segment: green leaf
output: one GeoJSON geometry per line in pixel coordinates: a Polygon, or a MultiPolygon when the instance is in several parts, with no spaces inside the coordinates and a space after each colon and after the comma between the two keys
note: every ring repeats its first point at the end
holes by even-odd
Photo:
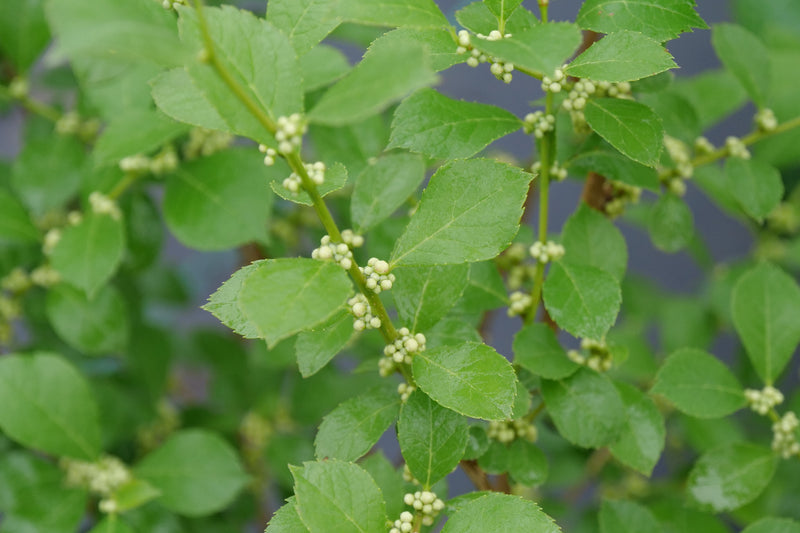
{"type": "Polygon", "coordinates": [[[800,525],[797,521],[785,518],[766,517],[756,521],[747,526],[741,533],[800,533],[800,525]]]}
{"type": "Polygon", "coordinates": [[[627,265],[628,254],[625,240],[621,233],[608,218],[599,212],[582,203],[565,224],[562,233],[562,243],[567,251],[562,262],[578,265],[587,265],[606,271],[621,281],[624,276],[627,265]]]}
{"type": "Polygon", "coordinates": [[[265,533],[308,533],[308,530],[301,520],[298,513],[294,502],[294,498],[290,498],[273,516],[266,529],[265,533]]]}
{"type": "Polygon", "coordinates": [[[232,149],[182,164],[173,175],[168,176],[164,200],[164,215],[169,228],[181,242],[190,247],[202,250],[216,250],[232,248],[253,241],[264,241],[267,237],[267,226],[274,197],[268,189],[270,171],[263,163],[257,151],[250,149],[232,149]]]}
{"type": "Polygon", "coordinates": [[[548,472],[548,465],[547,458],[541,449],[535,445],[523,439],[517,439],[510,446],[508,452],[508,472],[512,477],[515,482],[531,487],[543,484],[547,478],[548,472]]]}
{"type": "Polygon", "coordinates": [[[377,442],[390,425],[394,423],[400,411],[400,399],[393,385],[376,387],[339,405],[325,417],[320,425],[315,441],[316,457],[320,459],[339,459],[345,461],[355,461],[368,452],[377,442]]]}
{"type": "Polygon", "coordinates": [[[588,0],[582,5],[576,21],[582,28],[602,33],[612,33],[624,30],[630,30],[639,32],[657,41],[661,42],[676,38],[680,33],[689,31],[693,28],[707,29],[707,25],[697,13],[692,3],[685,0],[660,0],[656,2],[649,0],[588,0]]]}
{"type": "Polygon", "coordinates": [[[581,366],[569,359],[565,351],[561,346],[553,330],[544,323],[534,323],[525,326],[517,332],[513,341],[514,363],[537,375],[554,380],[565,378],[574,373],[581,366]]]}
{"type": "Polygon", "coordinates": [[[44,15],[43,0],[8,0],[0,3],[0,35],[4,35],[0,42],[0,49],[14,66],[17,72],[24,73],[30,68],[50,41],[50,32],[44,15]]]}
{"type": "Polygon", "coordinates": [[[113,497],[117,503],[119,512],[124,512],[138,508],[155,499],[161,495],[160,491],[145,481],[138,479],[132,479],[115,490],[113,497]]]}
{"type": "Polygon", "coordinates": [[[441,533],[484,533],[488,531],[551,533],[557,533],[561,530],[548,515],[542,512],[538,505],[532,501],[516,496],[492,492],[482,495],[464,504],[450,517],[443,528],[441,533]]]}
{"type": "Polygon", "coordinates": [[[658,249],[670,253],[676,252],[687,246],[694,236],[694,222],[692,213],[685,201],[677,195],[666,193],[660,197],[650,210],[648,228],[652,242],[658,249]]]}
{"type": "Polygon", "coordinates": [[[456,64],[463,63],[468,59],[466,55],[457,53],[457,47],[454,47],[454,40],[447,28],[417,28],[406,27],[393,30],[380,37],[385,41],[396,41],[406,46],[410,43],[416,43],[425,45],[430,66],[434,72],[438,72],[447,69],[456,64]]]}
{"type": "Polygon", "coordinates": [[[443,318],[461,297],[468,283],[469,267],[466,263],[459,265],[447,265],[415,267],[404,267],[394,270],[397,278],[392,290],[400,323],[405,324],[413,332],[425,332],[443,318]]]}
{"type": "MultiPolygon", "coordinates": [[[[317,192],[323,197],[345,186],[348,179],[348,173],[346,168],[341,163],[337,163],[325,171],[324,183],[317,188],[317,192]]],[[[313,205],[311,198],[306,190],[301,190],[297,193],[293,193],[284,187],[282,183],[287,174],[278,174],[273,171],[272,175],[273,179],[270,183],[271,188],[275,194],[286,200],[299,204],[309,206],[313,205]]],[[[281,163],[275,168],[286,168],[281,163]]]]}
{"type": "MultiPolygon", "coordinates": [[[[216,56],[249,98],[265,112],[275,117],[286,116],[302,111],[302,78],[294,50],[288,39],[281,31],[265,20],[256,17],[251,13],[228,5],[221,8],[204,8],[210,36],[214,43],[216,56]]],[[[269,133],[250,111],[234,94],[211,66],[195,60],[186,67],[194,83],[228,126],[227,129],[273,146],[277,144],[269,133]]],[[[183,42],[192,50],[200,50],[204,46],[197,23],[195,9],[181,8],[179,26],[183,42]]]]}
{"type": "Polygon", "coordinates": [[[727,182],[735,197],[746,213],[760,223],[780,202],[784,193],[784,188],[780,172],[772,166],[759,160],[728,157],[725,163],[725,174],[727,182]]]}
{"type": "Polygon", "coordinates": [[[160,447],[146,456],[134,469],[136,475],[161,491],[159,503],[173,512],[188,516],[203,516],[225,509],[248,483],[248,477],[234,448],[215,433],[199,429],[189,429],[176,432],[160,447]]]}
{"type": "Polygon", "coordinates": [[[123,115],[114,118],[105,128],[95,144],[93,155],[95,164],[101,166],[116,164],[125,157],[137,154],[148,154],[177,137],[187,132],[189,128],[184,124],[176,122],[155,109],[135,109],[123,115]]]}
{"type": "Polygon", "coordinates": [[[380,490],[369,474],[357,465],[334,460],[318,462],[306,462],[303,467],[289,466],[295,481],[295,495],[297,512],[310,533],[322,533],[334,531],[338,533],[360,533],[384,531],[386,520],[385,504],[380,490]]]}
{"type": "Polygon", "coordinates": [[[692,500],[703,507],[717,512],[730,511],[752,501],[764,491],[773,477],[778,460],[774,453],[768,448],[748,443],[731,443],[712,450],[703,455],[695,464],[689,476],[687,489],[692,500]]]}
{"type": "Polygon", "coordinates": [[[519,129],[522,124],[518,118],[504,109],[490,105],[453,100],[432,89],[422,89],[403,101],[395,112],[389,148],[403,148],[428,155],[435,158],[448,159],[468,158],[484,148],[493,141],[519,129]]]}
{"type": "Polygon", "coordinates": [[[259,260],[256,268],[245,277],[237,297],[237,305],[243,317],[253,326],[259,337],[265,339],[269,347],[274,346],[277,342],[298,332],[312,327],[326,320],[345,303],[352,290],[352,286],[343,269],[335,264],[300,258],[292,259],[259,260]]]}
{"type": "Polygon", "coordinates": [[[496,161],[480,159],[451,162],[442,166],[433,176],[423,195],[417,211],[403,234],[397,241],[392,254],[392,264],[397,265],[414,265],[474,262],[493,258],[508,246],[516,233],[524,201],[532,175],[517,168],[496,161]]]}
{"type": "Polygon", "coordinates": [[[473,46],[486,53],[503,61],[528,70],[545,75],[552,75],[556,69],[561,67],[580,45],[581,41],[580,29],[575,24],[563,22],[537,25],[523,32],[513,33],[512,37],[493,41],[481,39],[472,39],[473,46]]]}
{"type": "Polygon", "coordinates": [[[664,419],[653,400],[636,388],[623,382],[614,382],[616,387],[625,406],[626,420],[622,432],[617,440],[609,446],[609,450],[617,460],[645,475],[650,476],[663,451],[666,433],[664,419]]]}
{"type": "Polygon", "coordinates": [[[248,276],[259,268],[260,262],[254,262],[239,269],[209,297],[209,301],[202,308],[211,313],[225,325],[243,337],[250,339],[259,338],[259,332],[255,325],[245,315],[239,307],[238,301],[244,282],[248,276]]]}
{"type": "Polygon", "coordinates": [[[635,161],[652,167],[658,164],[663,144],[663,137],[664,133],[660,118],[649,108],[643,104],[630,100],[603,98],[590,100],[585,109],[586,120],[592,128],[597,133],[623,154],[635,161]]]}
{"type": "Polygon", "coordinates": [[[299,59],[304,83],[304,89],[307,93],[324,87],[343,77],[351,68],[347,57],[339,50],[331,46],[325,45],[317,45],[299,59]]]}
{"type": "Polygon", "coordinates": [[[321,161],[336,161],[344,164],[350,175],[359,176],[367,167],[372,158],[377,159],[382,153],[388,141],[389,128],[382,115],[378,114],[351,125],[339,127],[331,127],[319,125],[311,125],[309,134],[314,145],[315,151],[321,161]]]}
{"type": "Polygon", "coordinates": [[[608,378],[589,369],[583,367],[569,377],[559,381],[542,380],[542,395],[548,411],[560,434],[569,441],[578,446],[585,447],[598,448],[615,442],[625,428],[625,407],[618,392],[608,378]]]}
{"type": "Polygon", "coordinates": [[[134,529],[116,515],[109,515],[96,524],[88,533],[136,533],[134,529]]]}
{"type": "Polygon", "coordinates": [[[342,311],[334,315],[326,322],[314,328],[300,333],[295,344],[299,369],[304,378],[314,374],[326,365],[335,355],[339,353],[349,341],[353,334],[353,317],[348,311],[342,311]]]}
{"type": "Polygon", "coordinates": [[[668,51],[657,41],[635,31],[620,31],[609,35],[596,42],[569,64],[565,72],[572,76],[610,82],[619,82],[632,81],[648,77],[677,67],[668,51]]]}
{"type": "Polygon", "coordinates": [[[791,359],[800,339],[800,324],[796,319],[800,314],[800,289],[794,279],[770,263],[762,263],[742,276],[735,286],[732,295],[731,307],[734,326],[758,375],[768,384],[772,384],[791,359]]]}
{"type": "Polygon", "coordinates": [[[765,106],[770,87],[769,86],[771,77],[770,62],[764,59],[768,56],[768,51],[760,39],[754,34],[740,26],[728,23],[713,25],[711,41],[718,56],[723,64],[738,80],[755,104],[760,107],[765,106]]]}
{"type": "Polygon", "coordinates": [[[124,351],[129,335],[129,325],[126,304],[119,292],[113,287],[108,285],[101,288],[93,297],[89,298],[81,291],[65,284],[61,284],[48,291],[46,307],[47,316],[53,327],[60,337],[71,346],[87,354],[105,354],[124,351]]]}
{"type": "Polygon", "coordinates": [[[8,191],[0,189],[0,211],[3,215],[0,219],[0,243],[34,243],[39,241],[41,237],[39,231],[34,225],[24,206],[8,191]]]}
{"type": "Polygon", "coordinates": [[[405,26],[419,28],[437,28],[448,25],[448,21],[433,0],[339,0],[337,8],[337,14],[347,21],[365,25],[388,26],[405,26]]]}
{"type": "Polygon", "coordinates": [[[309,52],[333,30],[339,23],[333,12],[337,5],[337,0],[271,0],[267,5],[266,20],[286,33],[297,54],[301,56],[309,52]]]}
{"type": "Polygon", "coordinates": [[[576,173],[597,172],[608,179],[659,192],[660,188],[657,171],[653,168],[643,165],[614,152],[597,150],[583,153],[569,162],[568,168],[576,173]]]}
{"type": "Polygon", "coordinates": [[[84,515],[88,496],[84,490],[65,487],[62,471],[54,464],[27,452],[17,451],[4,451],[0,464],[0,506],[4,514],[3,531],[70,533],[76,531],[84,515]]]}
{"type": "Polygon", "coordinates": [[[34,216],[41,216],[54,209],[60,208],[78,192],[85,169],[85,154],[83,146],[75,137],[49,135],[44,137],[35,138],[28,141],[14,163],[11,181],[12,188],[34,216]]]}
{"type": "Polygon", "coordinates": [[[420,156],[398,153],[385,155],[366,168],[356,179],[351,199],[351,217],[358,232],[364,232],[389,217],[414,193],[425,176],[425,166],[420,156]]]}
{"type": "Polygon", "coordinates": [[[454,470],[463,456],[468,438],[468,425],[465,417],[440,405],[420,391],[416,391],[408,399],[403,406],[397,426],[398,440],[402,454],[411,473],[427,489],[454,470]]]}
{"type": "Polygon", "coordinates": [[[651,108],[662,120],[665,133],[686,143],[691,146],[695,139],[702,133],[697,112],[688,98],[673,90],[659,91],[661,92],[637,95],[637,100],[651,108]]]}
{"type": "Polygon", "coordinates": [[[650,533],[657,533],[664,530],[654,516],[646,507],[633,501],[619,500],[603,500],[599,514],[600,533],[637,533],[646,531],[650,533]]]}
{"type": "Polygon", "coordinates": [[[122,221],[108,214],[90,211],[84,214],[80,222],[76,225],[65,228],[60,239],[51,253],[52,266],[59,272],[64,280],[81,289],[90,297],[113,276],[121,261],[125,248],[125,235],[122,221]]]}
{"type": "Polygon", "coordinates": [[[47,3],[46,13],[58,44],[57,51],[62,60],[64,55],[71,59],[111,59],[119,63],[138,62],[151,63],[163,66],[178,66],[194,51],[181,46],[175,28],[174,16],[156,2],[131,2],[127,0],[110,0],[100,3],[89,0],[52,0],[47,3]]]}
{"type": "Polygon", "coordinates": [[[516,392],[516,376],[511,366],[505,358],[490,347],[479,343],[468,342],[458,345],[441,347],[421,352],[415,355],[412,364],[414,377],[419,387],[434,400],[443,406],[470,417],[491,420],[502,420],[510,417],[513,409],[516,392]]]}
{"type": "Polygon", "coordinates": [[[177,121],[212,130],[227,131],[244,134],[248,131],[246,127],[241,131],[237,129],[235,124],[230,124],[212,104],[210,100],[192,79],[185,68],[177,68],[162,73],[150,80],[152,98],[162,112],[177,121]]]}
{"type": "Polygon", "coordinates": [[[508,297],[502,277],[493,261],[484,261],[482,262],[470,263],[469,281],[461,299],[455,308],[466,313],[479,313],[483,311],[500,308],[508,304],[508,297]]]}
{"type": "Polygon", "coordinates": [[[699,119],[699,129],[705,130],[741,107],[745,102],[747,95],[733,75],[725,69],[707,71],[690,78],[679,78],[673,87],[676,92],[690,101],[699,119]]]}
{"type": "Polygon", "coordinates": [[[524,0],[485,0],[484,3],[491,13],[497,17],[498,21],[506,21],[510,16],[522,2],[524,0]]]}
{"type": "Polygon", "coordinates": [[[361,62],[342,79],[329,89],[317,103],[308,116],[312,122],[329,125],[342,125],[357,122],[386,109],[390,104],[416,89],[436,82],[436,74],[431,70],[424,45],[417,43],[378,38],[368,49],[361,62]]]}
{"type": "Polygon", "coordinates": [[[7,436],[23,445],[50,454],[92,460],[100,453],[100,429],[97,409],[88,384],[82,374],[58,355],[46,353],[37,353],[32,355],[6,355],[0,359],[0,428],[7,436]]]}
{"type": "Polygon", "coordinates": [[[490,442],[486,431],[482,425],[471,425],[469,426],[467,443],[463,459],[468,460],[472,460],[477,459],[483,455],[488,449],[490,445],[490,442]]]}
{"type": "Polygon", "coordinates": [[[549,314],[558,325],[575,336],[601,340],[615,322],[621,303],[621,290],[618,281],[609,273],[591,266],[560,262],[552,265],[546,279],[543,289],[544,302],[549,314]]]}
{"type": "Polygon", "coordinates": [[[736,378],[724,364],[708,353],[695,348],[685,348],[672,353],[664,362],[657,375],[651,393],[663,395],[682,412],[700,418],[719,418],[735,412],[746,404],[742,387],[736,378]]]}

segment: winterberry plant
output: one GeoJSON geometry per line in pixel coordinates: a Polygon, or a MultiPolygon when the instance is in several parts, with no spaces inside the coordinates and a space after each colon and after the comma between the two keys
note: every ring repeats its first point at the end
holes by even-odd
{"type": "Polygon", "coordinates": [[[18,124],[20,147],[13,160],[0,160],[0,532],[265,532],[269,533],[674,532],[800,533],[800,398],[795,354],[800,338],[800,204],[799,3],[731,0],[736,22],[707,26],[692,0],[587,0],[575,3],[574,21],[550,21],[548,0],[487,0],[466,3],[448,18],[434,0],[273,0],[226,5],[198,0],[3,0],[0,4],[0,110],[4,124],[18,124]],[[678,252],[690,257],[704,276],[692,294],[679,295],[628,269],[628,259],[646,252],[627,243],[645,231],[661,259],[678,252]],[[494,104],[456,99],[439,83],[451,68],[503,90],[527,82],[532,89],[520,115],[494,104]],[[722,67],[692,76],[675,75],[670,42],[686,32],[706,32],[722,67]],[[750,254],[722,259],[685,199],[696,209],[720,210],[754,242],[750,254]],[[561,228],[551,207],[577,184],[583,193],[561,228]],[[495,141],[514,135],[530,147],[524,160],[499,152],[495,141]],[[749,125],[740,131],[726,118],[745,115],[749,125]]]}

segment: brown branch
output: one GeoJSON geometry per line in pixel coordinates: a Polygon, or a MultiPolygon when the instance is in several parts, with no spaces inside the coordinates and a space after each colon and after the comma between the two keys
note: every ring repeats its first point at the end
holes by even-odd
{"type": "Polygon", "coordinates": [[[463,460],[459,463],[462,469],[470,479],[475,487],[479,490],[486,491],[495,491],[491,484],[486,473],[478,464],[476,460],[463,460]]]}
{"type": "Polygon", "coordinates": [[[607,179],[601,175],[594,172],[589,172],[587,176],[581,197],[581,201],[593,209],[604,213],[606,204],[612,199],[611,191],[607,185],[607,179]]]}

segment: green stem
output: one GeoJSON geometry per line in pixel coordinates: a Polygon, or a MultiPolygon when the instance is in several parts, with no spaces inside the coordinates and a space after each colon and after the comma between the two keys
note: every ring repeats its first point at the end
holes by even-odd
{"type": "Polygon", "coordinates": [[[541,23],[548,23],[548,14],[549,0],[539,0],[539,4],[541,19],[541,23]]]}
{"type": "Polygon", "coordinates": [[[126,172],[121,180],[115,185],[113,189],[109,192],[108,197],[113,200],[117,200],[133,183],[135,183],[142,174],[138,172],[126,172]]]}
{"type": "Polygon", "coordinates": [[[6,86],[0,86],[0,95],[1,95],[9,99],[18,101],[25,109],[55,123],[63,116],[59,110],[42,102],[37,101],[31,98],[27,95],[20,97],[13,97],[6,86]]]}
{"type": "MultiPolygon", "coordinates": [[[[205,48],[206,59],[234,95],[248,110],[270,134],[274,135],[277,130],[276,122],[264,111],[231,74],[226,67],[219,59],[215,52],[213,40],[208,29],[207,22],[202,11],[202,0],[194,0],[197,13],[198,22],[205,48]]],[[[309,176],[299,154],[295,152],[285,156],[286,160],[293,172],[299,176],[303,187],[311,199],[313,207],[332,241],[338,243],[342,242],[341,232],[337,226],[330,211],[325,203],[316,186],[309,176]]],[[[387,311],[377,294],[366,288],[366,281],[355,260],[353,260],[352,265],[348,271],[362,294],[367,298],[373,312],[381,321],[380,331],[387,342],[393,341],[399,336],[392,322],[387,311]]]]}

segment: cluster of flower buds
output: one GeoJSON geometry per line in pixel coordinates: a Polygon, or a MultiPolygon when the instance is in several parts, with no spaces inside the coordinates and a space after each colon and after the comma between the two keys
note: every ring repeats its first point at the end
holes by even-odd
{"type": "Polygon", "coordinates": [[[89,196],[89,201],[92,211],[97,214],[104,214],[109,216],[115,220],[121,220],[121,212],[115,201],[99,191],[94,191],[89,196]]]}
{"type": "Polygon", "coordinates": [[[758,111],[754,117],[754,121],[759,131],[766,132],[772,132],[778,127],[778,121],[772,109],[764,108],[758,111]]]}
{"type": "MultiPolygon", "coordinates": [[[[326,167],[324,163],[319,161],[314,163],[304,163],[305,169],[311,181],[317,185],[322,185],[324,182],[326,167]]],[[[302,186],[302,181],[300,177],[297,173],[293,172],[282,182],[283,187],[293,194],[297,194],[300,190],[302,186]]]]}
{"type": "MultiPolygon", "coordinates": [[[[421,523],[426,526],[432,525],[436,517],[444,507],[444,503],[434,492],[428,491],[418,491],[414,493],[408,493],[404,495],[404,503],[412,508],[422,516],[421,523]]],[[[401,514],[400,520],[394,522],[394,527],[389,533],[401,532],[399,533],[406,533],[412,531],[413,527],[414,516],[411,512],[406,511],[401,514]]]]}
{"type": "Polygon", "coordinates": [[[398,385],[397,391],[400,396],[401,402],[405,403],[413,392],[417,390],[416,386],[403,382],[398,385]]]}
{"type": "Polygon", "coordinates": [[[791,203],[786,202],[782,202],[775,207],[767,216],[767,223],[771,230],[779,233],[792,235],[800,229],[800,213],[796,207],[791,203]]]}
{"type": "Polygon", "coordinates": [[[59,272],[49,265],[44,265],[34,269],[31,273],[31,281],[36,285],[45,288],[51,287],[61,282],[61,276],[59,272]]]}
{"type": "Polygon", "coordinates": [[[16,267],[0,280],[0,288],[11,293],[16,294],[22,293],[28,290],[32,285],[32,281],[26,272],[21,267],[16,267]]]}
{"type": "MultiPolygon", "coordinates": [[[[456,50],[458,54],[465,54],[469,52],[470,56],[467,60],[467,64],[472,67],[476,67],[482,63],[491,62],[490,71],[497,79],[509,84],[513,77],[514,65],[511,63],[507,63],[483,53],[479,50],[472,47],[470,33],[466,30],[461,30],[458,34],[458,46],[456,50]]],[[[497,30],[493,30],[489,35],[484,35],[480,33],[476,34],[478,38],[489,41],[495,41],[511,37],[511,34],[503,34],[497,30]]]]}
{"type": "Polygon", "coordinates": [[[43,242],[42,250],[43,254],[47,255],[51,254],[57,245],[61,238],[62,234],[62,230],[59,228],[53,228],[48,230],[44,237],[43,242]]]}
{"type": "Polygon", "coordinates": [[[772,449],[777,452],[784,458],[788,458],[793,455],[800,454],[800,444],[797,440],[797,430],[800,422],[794,412],[789,411],[778,421],[773,424],[773,436],[772,449]]]}
{"type": "Polygon", "coordinates": [[[530,255],[537,261],[541,263],[549,263],[547,262],[558,260],[564,256],[565,250],[563,246],[552,241],[548,241],[547,243],[543,243],[540,241],[536,241],[529,249],[530,255]]]}
{"type": "Polygon", "coordinates": [[[415,485],[422,485],[412,474],[407,464],[404,464],[403,471],[403,480],[409,483],[413,483],[415,485]]]}
{"type": "MultiPolygon", "coordinates": [[[[558,181],[562,181],[567,178],[568,173],[566,168],[561,167],[558,162],[554,162],[551,166],[549,175],[551,180],[558,181]]],[[[540,173],[541,169],[541,162],[537,161],[531,166],[531,171],[535,173],[540,173]]]]}
{"type": "Polygon", "coordinates": [[[520,291],[513,291],[509,297],[509,307],[507,313],[509,317],[518,316],[525,314],[528,311],[532,304],[532,297],[527,293],[520,291]]]}
{"type": "Polygon", "coordinates": [[[562,103],[562,107],[568,111],[583,111],[589,98],[594,95],[597,89],[595,83],[590,80],[580,80],[575,83],[562,103]]]}
{"type": "Polygon", "coordinates": [[[703,155],[712,153],[715,149],[714,145],[704,136],[700,136],[695,139],[694,144],[694,149],[697,154],[703,155]]]}
{"type": "Polygon", "coordinates": [[[278,151],[287,156],[301,146],[303,136],[307,130],[307,124],[300,113],[295,113],[287,117],[283,115],[277,119],[277,130],[275,134],[275,139],[279,142],[278,151]]]}
{"type": "Polygon", "coordinates": [[[173,9],[177,5],[188,5],[186,0],[161,0],[161,4],[164,9],[173,9]]]}
{"type": "Polygon", "coordinates": [[[83,120],[76,111],[71,111],[64,114],[56,121],[55,128],[56,132],[62,135],[76,135],[82,139],[88,140],[94,138],[97,134],[101,126],[100,120],[92,119],[83,120]]]}
{"type": "Polygon", "coordinates": [[[747,401],[752,410],[762,415],[766,415],[772,408],[780,404],[784,401],[784,396],[779,390],[771,386],[766,386],[763,390],[751,389],[746,389],[744,394],[747,401]]]}
{"type": "Polygon", "coordinates": [[[664,145],[670,157],[676,165],[679,176],[683,178],[688,178],[692,177],[694,170],[691,160],[691,154],[687,145],[678,139],[665,134],[664,139],[664,145]]]}
{"type": "Polygon", "coordinates": [[[604,184],[604,191],[609,199],[604,206],[604,210],[607,215],[611,217],[615,217],[621,215],[628,204],[635,204],[639,202],[641,195],[641,188],[617,181],[609,180],[604,184]]]}
{"type": "Polygon", "coordinates": [[[320,246],[312,251],[311,258],[323,261],[332,261],[337,263],[346,270],[350,269],[353,263],[353,255],[350,247],[346,242],[338,243],[332,242],[329,235],[324,235],[320,241],[320,246]]]}
{"type": "Polygon", "coordinates": [[[565,65],[560,68],[556,69],[552,76],[543,76],[541,87],[543,91],[553,93],[558,93],[561,91],[566,80],[566,76],[564,72],[565,65]]]}
{"type": "Polygon", "coordinates": [[[265,166],[271,166],[275,163],[277,155],[277,151],[274,149],[267,146],[263,144],[259,144],[258,148],[261,153],[265,154],[264,161],[265,166]]]}
{"type": "Polygon", "coordinates": [[[182,148],[182,151],[185,158],[190,160],[202,156],[208,156],[225,149],[230,145],[233,140],[233,135],[228,132],[206,129],[207,128],[196,127],[189,131],[189,138],[182,148]]]}
{"type": "Polygon", "coordinates": [[[533,423],[522,418],[519,419],[500,421],[491,421],[487,431],[488,437],[504,444],[508,444],[518,439],[524,439],[534,443],[538,436],[538,432],[533,423]]]}
{"type": "Polygon", "coordinates": [[[612,365],[612,360],[609,348],[604,340],[582,339],[580,347],[583,352],[576,350],[569,350],[567,353],[568,357],[575,363],[586,366],[598,372],[604,372],[609,370],[612,365]]]}
{"type": "Polygon", "coordinates": [[[395,280],[395,275],[389,272],[389,266],[388,262],[373,257],[369,259],[366,267],[359,267],[365,278],[366,287],[377,294],[385,290],[390,290],[395,280]]]}
{"type": "Polygon", "coordinates": [[[123,172],[132,173],[140,174],[150,172],[151,159],[143,154],[138,154],[136,155],[126,157],[120,160],[119,167],[123,172]]]}
{"type": "Polygon", "coordinates": [[[107,496],[132,479],[130,472],[123,462],[112,456],[105,456],[94,462],[90,462],[63,458],[60,463],[61,468],[65,471],[67,485],[86,489],[95,494],[102,496],[107,496]]]}
{"type": "Polygon", "coordinates": [[[407,328],[403,327],[398,330],[399,337],[392,343],[385,346],[384,351],[384,355],[389,358],[396,364],[410,364],[414,355],[425,350],[426,346],[426,338],[424,334],[420,333],[412,334],[407,328]]]}
{"type": "Polygon", "coordinates": [[[358,248],[364,245],[364,236],[357,234],[350,229],[346,229],[341,231],[342,241],[347,244],[352,248],[358,248]]]}
{"type": "Polygon", "coordinates": [[[737,157],[743,159],[750,159],[751,155],[745,144],[744,144],[740,138],[733,136],[728,136],[725,141],[725,145],[729,155],[732,157],[737,157]]]}
{"type": "Polygon", "coordinates": [[[529,113],[524,117],[523,126],[525,133],[530,134],[532,133],[538,139],[544,138],[545,133],[553,131],[555,127],[555,116],[551,114],[546,115],[543,111],[540,110],[532,113],[529,113]]]}
{"type": "Polygon", "coordinates": [[[360,331],[367,329],[376,329],[381,327],[381,319],[373,315],[371,307],[365,296],[358,292],[354,297],[350,298],[347,302],[350,312],[355,318],[353,326],[355,330],[360,331]]]}

